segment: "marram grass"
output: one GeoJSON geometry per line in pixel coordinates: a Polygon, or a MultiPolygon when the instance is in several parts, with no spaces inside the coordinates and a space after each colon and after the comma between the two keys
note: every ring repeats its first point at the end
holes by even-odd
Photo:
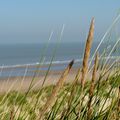
{"type": "Polygon", "coordinates": [[[0,97],[0,101],[2,101],[0,105],[0,120],[119,120],[120,118],[120,66],[115,67],[117,63],[114,61],[110,66],[109,64],[107,68],[105,68],[105,72],[101,70],[101,66],[104,66],[104,62],[103,61],[100,65],[100,60],[98,56],[98,54],[96,54],[91,74],[92,77],[86,77],[88,73],[89,69],[88,65],[91,47],[92,45],[94,29],[94,19],[92,19],[88,36],[85,49],[82,68],[79,67],[73,82],[69,83],[70,84],[65,84],[66,77],[70,74],[70,70],[71,70],[74,63],[74,61],[71,61],[61,75],[61,76],[56,85],[53,85],[45,87],[44,86],[38,90],[31,90],[31,85],[27,93],[21,93],[16,91],[12,91],[6,94],[1,94],[0,97]]]}
{"type": "MultiPolygon", "coordinates": [[[[118,118],[119,114],[119,96],[118,98],[119,91],[116,91],[119,89],[120,77],[119,75],[115,76],[111,76],[109,79],[107,84],[104,84],[104,81],[99,82],[100,88],[98,92],[97,98],[96,102],[95,99],[97,91],[97,87],[94,88],[94,93],[92,97],[91,108],[92,108],[92,112],[90,116],[91,119],[101,120],[106,118],[108,116],[108,112],[110,111],[109,116],[109,120],[111,119],[118,118]],[[102,112],[101,110],[102,108],[102,112]]],[[[17,117],[18,119],[19,120],[35,120],[39,119],[40,113],[43,107],[46,103],[48,99],[48,95],[49,97],[52,93],[52,89],[56,86],[51,86],[49,87],[43,88],[40,100],[39,101],[38,105],[35,110],[33,110],[35,98],[31,103],[31,100],[36,96],[38,91],[31,91],[28,96],[24,101],[23,106],[23,108],[21,112],[21,116],[17,116],[20,111],[18,109],[18,112],[14,118],[13,117],[14,112],[16,109],[16,107],[20,105],[20,99],[17,99],[14,104],[14,96],[18,95],[17,94],[17,92],[13,92],[9,93],[8,98],[8,99],[4,104],[0,106],[0,117],[4,120],[12,120],[10,119],[16,120],[17,117]]],[[[77,113],[80,111],[77,111],[78,103],[78,99],[80,95],[81,91],[80,85],[78,84],[77,83],[74,87],[74,91],[75,89],[73,96],[72,101],[68,103],[69,100],[71,96],[71,92],[72,84],[68,84],[63,86],[58,93],[56,103],[54,100],[54,98],[52,98],[55,103],[52,107],[48,105],[49,109],[50,108],[48,113],[44,114],[44,119],[53,120],[51,119],[57,120],[61,118],[72,120],[77,118],[77,113]],[[67,109],[68,107],[69,109],[69,110],[67,109]]],[[[83,116],[81,119],[85,120],[86,119],[87,120],[88,114],[88,109],[86,105],[89,104],[89,90],[91,85],[91,81],[86,81],[85,88],[84,90],[86,91],[86,96],[84,99],[84,101],[81,112],[82,113],[84,112],[83,116]]],[[[20,97],[24,96],[24,93],[22,93],[20,97]]],[[[96,84],[95,84],[96,86],[98,85],[96,84]]]]}

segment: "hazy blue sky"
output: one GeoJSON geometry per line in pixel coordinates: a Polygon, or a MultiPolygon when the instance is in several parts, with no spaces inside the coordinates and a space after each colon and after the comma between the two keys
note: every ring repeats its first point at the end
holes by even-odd
{"type": "Polygon", "coordinates": [[[95,37],[97,40],[100,36],[104,35],[103,34],[112,22],[114,17],[115,17],[118,12],[120,8],[120,0],[0,0],[0,43],[31,43],[46,42],[51,31],[52,30],[54,31],[54,35],[52,41],[56,41],[62,27],[62,24],[66,24],[64,34],[62,41],[63,41],[67,42],[84,40],[85,37],[88,31],[90,20],[94,15],[95,19],[95,37]]]}

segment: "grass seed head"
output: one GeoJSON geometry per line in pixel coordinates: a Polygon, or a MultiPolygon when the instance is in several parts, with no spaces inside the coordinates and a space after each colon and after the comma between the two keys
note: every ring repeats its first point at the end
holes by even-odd
{"type": "Polygon", "coordinates": [[[44,116],[45,112],[46,113],[51,109],[55,102],[56,101],[59,90],[61,89],[64,84],[65,79],[70,71],[70,70],[72,67],[74,63],[74,60],[72,60],[69,64],[68,66],[64,71],[56,85],[53,89],[51,96],[49,97],[46,103],[43,107],[43,108],[40,112],[40,116],[39,120],[42,120],[44,116]]]}
{"type": "Polygon", "coordinates": [[[91,23],[88,36],[87,38],[86,45],[85,49],[83,62],[82,73],[81,83],[82,87],[84,87],[85,81],[86,76],[88,68],[88,62],[90,54],[90,52],[92,44],[94,33],[94,17],[91,22],[91,23]]]}

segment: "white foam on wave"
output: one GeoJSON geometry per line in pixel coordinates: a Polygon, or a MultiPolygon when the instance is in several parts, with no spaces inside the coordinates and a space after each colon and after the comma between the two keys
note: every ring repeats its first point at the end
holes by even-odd
{"type": "MultiPolygon", "coordinates": [[[[10,65],[4,65],[0,66],[0,69],[5,68],[17,68],[22,67],[33,66],[41,64],[42,65],[49,65],[51,62],[47,61],[48,62],[40,63],[39,62],[33,63],[24,64],[10,65]]],[[[71,60],[62,60],[60,61],[52,61],[53,66],[54,65],[64,64],[68,64],[71,60]]],[[[120,58],[120,56],[112,56],[108,57],[103,57],[100,59],[116,59],[120,58]]],[[[75,63],[79,63],[82,62],[83,59],[75,59],[75,63]]],[[[90,58],[89,60],[91,60],[90,58]]]]}

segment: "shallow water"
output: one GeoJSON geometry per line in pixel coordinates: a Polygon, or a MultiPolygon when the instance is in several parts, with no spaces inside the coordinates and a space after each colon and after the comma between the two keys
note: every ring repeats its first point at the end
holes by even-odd
{"type": "MultiPolygon", "coordinates": [[[[50,43],[48,46],[47,50],[44,52],[44,51],[46,44],[14,44],[4,45],[0,45],[0,75],[1,77],[10,76],[22,76],[25,74],[26,66],[30,66],[27,72],[27,75],[33,75],[33,71],[36,70],[36,67],[34,66],[38,65],[42,55],[43,55],[42,60],[43,58],[43,66],[45,66],[39,69],[46,70],[47,70],[53,55],[55,53],[55,56],[52,63],[53,64],[51,68],[53,70],[59,70],[64,69],[67,64],[73,59],[75,60],[75,65],[73,66],[77,66],[81,64],[82,62],[82,61],[84,50],[85,45],[84,42],[75,42],[73,43],[63,43],[59,44],[57,50],[56,48],[57,44],[53,43],[50,43]],[[56,51],[56,54],[55,52],[53,51],[56,51]]],[[[105,60],[110,52],[110,51],[114,45],[114,42],[107,42],[102,44],[99,50],[99,53],[103,53],[104,50],[107,49],[105,53],[106,53],[103,57],[105,60]]],[[[113,52],[109,58],[110,59],[114,60],[120,55],[119,48],[118,46],[117,49],[113,51],[113,52]]],[[[97,47],[97,45],[100,43],[98,42],[94,42],[92,46],[91,52],[91,56],[92,56],[97,47]]]]}

